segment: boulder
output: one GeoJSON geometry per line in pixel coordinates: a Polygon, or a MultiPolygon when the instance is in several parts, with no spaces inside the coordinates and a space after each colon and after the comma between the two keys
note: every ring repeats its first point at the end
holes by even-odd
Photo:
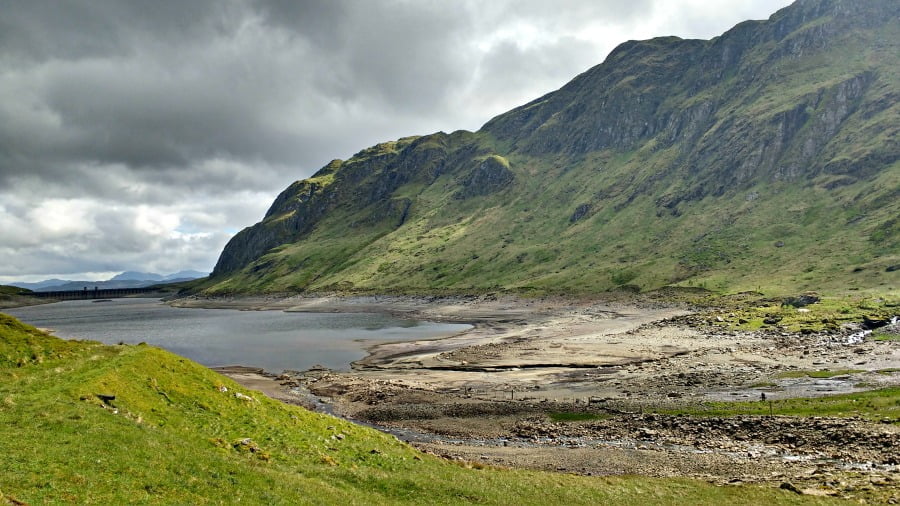
{"type": "Polygon", "coordinates": [[[787,306],[791,306],[796,308],[800,308],[819,302],[820,298],[816,294],[808,293],[793,297],[789,297],[783,300],[782,305],[787,306]]]}

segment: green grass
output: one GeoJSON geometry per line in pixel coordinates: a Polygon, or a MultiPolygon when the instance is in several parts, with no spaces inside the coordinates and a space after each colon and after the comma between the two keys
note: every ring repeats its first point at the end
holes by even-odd
{"type": "Polygon", "coordinates": [[[30,290],[13,286],[0,285],[0,295],[18,295],[32,292],[30,290]]]}
{"type": "MultiPolygon", "coordinates": [[[[899,312],[900,298],[896,291],[875,292],[874,293],[850,294],[839,296],[822,296],[819,302],[798,308],[782,303],[783,299],[761,298],[757,301],[714,296],[709,299],[708,304],[719,305],[723,309],[708,314],[707,319],[720,326],[742,330],[753,330],[776,327],[795,332],[804,331],[838,330],[845,323],[861,323],[865,317],[880,319],[892,316],[899,312]],[[766,318],[774,318],[778,322],[773,324],[765,324],[766,318]],[[715,317],[722,318],[720,323],[715,317]]],[[[873,336],[882,335],[876,332],[873,336]]]]}
{"type": "Polygon", "coordinates": [[[841,376],[864,372],[864,370],[854,369],[842,369],[838,370],[828,370],[806,371],[787,371],[779,373],[774,377],[779,378],[804,378],[804,377],[820,379],[831,378],[837,376],[841,376]]]}
{"type": "Polygon", "coordinates": [[[698,504],[825,503],[823,499],[810,498],[775,489],[755,487],[717,487],[695,480],[628,477],[592,478],[452,463],[421,453],[390,436],[348,422],[270,400],[188,360],[149,346],[108,346],[86,341],[61,341],[5,315],[0,315],[0,438],[6,442],[0,462],[0,497],[8,502],[120,504],[124,503],[181,504],[233,503],[268,504],[514,504],[698,504]],[[116,396],[105,403],[97,394],[116,396]],[[251,401],[235,397],[237,393],[255,398],[251,401]]]}
{"type": "Polygon", "coordinates": [[[871,334],[870,339],[874,341],[887,342],[900,341],[900,334],[895,333],[891,333],[881,332],[876,331],[871,334]]]}
{"type": "Polygon", "coordinates": [[[654,411],[663,414],[674,414],[702,416],[769,415],[808,416],[860,417],[873,420],[891,419],[895,423],[900,423],[900,387],[887,388],[856,393],[814,398],[798,398],[769,401],[729,402],[706,402],[701,405],[677,409],[660,409],[654,411]]]}

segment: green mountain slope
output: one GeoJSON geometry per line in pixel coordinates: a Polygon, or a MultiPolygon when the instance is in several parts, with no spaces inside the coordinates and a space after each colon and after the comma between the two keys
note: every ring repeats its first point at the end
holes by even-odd
{"type": "Polygon", "coordinates": [[[807,504],[827,501],[772,488],[747,487],[717,487],[697,481],[678,479],[613,478],[597,479],[558,474],[492,469],[471,469],[421,453],[383,433],[268,399],[186,359],[149,346],[105,346],[98,343],[59,340],[0,313],[0,435],[5,443],[0,460],[0,504],[78,503],[107,504],[144,503],[167,504],[247,503],[252,504],[446,504],[451,503],[512,504],[807,504]]]}
{"type": "Polygon", "coordinates": [[[900,275],[900,49],[900,4],[894,1],[801,0],[763,21],[748,21],[709,41],[666,38],[622,43],[607,59],[558,90],[491,120],[478,132],[439,133],[384,143],[359,152],[347,161],[334,160],[309,179],[294,183],[276,199],[263,221],[238,233],[227,245],[205,289],[209,292],[325,290],[432,292],[498,290],[586,293],[623,288],[652,289],[674,283],[720,290],[762,289],[771,291],[895,287],[900,275]]]}

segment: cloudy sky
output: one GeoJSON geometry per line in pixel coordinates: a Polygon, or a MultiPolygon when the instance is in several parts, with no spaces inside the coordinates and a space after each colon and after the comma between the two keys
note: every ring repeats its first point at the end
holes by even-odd
{"type": "Polygon", "coordinates": [[[709,39],[745,19],[765,19],[789,0],[259,0],[0,0],[0,283],[60,277],[70,279],[104,279],[125,269],[169,273],[184,269],[211,270],[223,245],[234,232],[259,220],[279,191],[335,158],[345,158],[374,143],[408,135],[477,128],[493,116],[554,89],[605,58],[619,42],[665,35],[709,39]]]}

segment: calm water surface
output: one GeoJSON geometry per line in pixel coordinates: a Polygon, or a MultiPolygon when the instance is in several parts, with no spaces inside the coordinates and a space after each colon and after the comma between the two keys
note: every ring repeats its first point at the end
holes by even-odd
{"type": "Polygon", "coordinates": [[[372,343],[437,338],[455,334],[471,327],[463,324],[449,324],[404,320],[381,314],[290,313],[278,311],[244,311],[224,309],[197,309],[173,308],[153,299],[115,299],[107,302],[73,301],[3,310],[25,322],[38,327],[52,329],[57,337],[96,340],[109,344],[145,342],[171,351],[207,366],[240,365],[260,367],[271,372],[286,370],[304,370],[318,364],[337,370],[348,370],[350,362],[366,357],[365,347],[372,343]]]}

